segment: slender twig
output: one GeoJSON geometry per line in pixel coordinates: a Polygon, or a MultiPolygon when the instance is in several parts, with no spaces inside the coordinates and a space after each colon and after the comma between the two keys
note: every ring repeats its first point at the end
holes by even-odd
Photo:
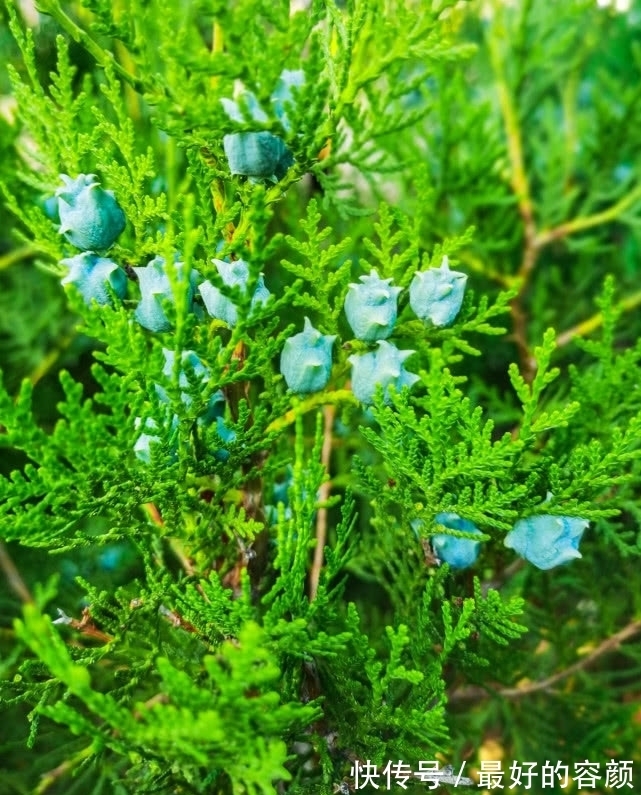
{"type": "Polygon", "coordinates": [[[199,633],[195,626],[185,619],[174,610],[167,608],[163,605],[160,605],[158,610],[159,614],[173,626],[176,628],[180,628],[191,633],[199,633]]]}
{"type": "Polygon", "coordinates": [[[69,347],[76,338],[76,332],[74,328],[70,333],[63,337],[59,344],[48,352],[27,377],[30,382],[34,386],[49,372],[63,354],[69,347]]]}
{"type": "MultiPolygon", "coordinates": [[[[531,381],[536,371],[536,363],[531,354],[527,338],[527,316],[523,304],[531,276],[543,247],[573,234],[616,220],[629,208],[641,200],[641,183],[613,205],[598,213],[569,220],[555,227],[538,231],[534,215],[534,204],[526,171],[521,130],[514,98],[507,80],[499,40],[504,32],[497,15],[495,29],[488,38],[488,46],[505,133],[510,171],[510,183],[516,199],[523,226],[524,242],[522,261],[515,277],[519,284],[518,293],[510,304],[513,323],[513,338],[518,348],[522,374],[526,381],[531,381]]],[[[603,317],[599,314],[561,335],[558,340],[559,345],[565,344],[577,334],[587,333],[601,324],[603,317]]],[[[563,103],[568,123],[568,136],[565,146],[572,147],[576,131],[572,112],[571,91],[568,86],[563,96],[563,103]]],[[[630,306],[636,306],[637,302],[632,301],[630,306]]],[[[570,86],[575,87],[575,79],[570,86]]]]}
{"type": "Polygon", "coordinates": [[[56,0],[40,0],[39,4],[41,12],[52,16],[77,44],[81,44],[94,58],[101,67],[111,66],[118,75],[136,90],[141,91],[144,87],[141,80],[126,70],[116,59],[113,54],[99,45],[92,37],[67,15],[56,0]]]}
{"type": "Polygon", "coordinates": [[[143,504],[143,508],[151,522],[155,524],[156,526],[161,528],[164,527],[164,521],[158,509],[152,502],[143,504]]]}
{"type": "Polygon", "coordinates": [[[569,74],[561,88],[561,100],[563,112],[564,148],[565,152],[563,190],[565,194],[570,189],[572,181],[572,175],[574,171],[578,140],[578,132],[576,100],[581,76],[581,69],[575,68],[569,74]]]}
{"type": "Polygon", "coordinates": [[[533,202],[525,165],[521,132],[518,115],[507,80],[496,34],[491,34],[488,39],[489,52],[496,83],[497,94],[505,131],[510,171],[510,182],[517,201],[518,209],[523,223],[524,245],[522,260],[516,277],[520,280],[519,292],[511,302],[511,311],[513,322],[513,338],[518,348],[523,378],[529,381],[533,378],[536,366],[530,352],[527,340],[527,319],[523,306],[523,298],[528,286],[530,276],[535,267],[539,252],[533,202]]]}
{"type": "Polygon", "coordinates": [[[615,220],[627,209],[635,203],[641,200],[641,183],[629,193],[609,208],[593,215],[579,217],[563,223],[554,228],[542,230],[536,237],[536,244],[539,248],[560,239],[584,230],[608,223],[615,220]]]}
{"type": "MultiPolygon", "coordinates": [[[[165,693],[158,693],[151,697],[141,705],[146,710],[152,709],[154,707],[161,704],[166,704],[170,702],[169,696],[165,693]]],[[[141,720],[144,715],[143,711],[140,709],[135,709],[133,713],[134,720],[141,720]]]]}
{"type": "Polygon", "coordinates": [[[73,769],[96,753],[97,749],[93,743],[91,745],[83,749],[69,759],[66,760],[56,767],[43,775],[40,782],[33,792],[33,795],[44,795],[51,787],[57,783],[59,779],[73,771],[73,769]]]}
{"type": "Polygon", "coordinates": [[[522,558],[518,558],[507,566],[492,580],[482,583],[482,592],[485,597],[490,590],[498,590],[504,586],[511,578],[524,568],[525,564],[525,560],[522,558]]]}
{"type": "Polygon", "coordinates": [[[505,72],[496,37],[491,35],[488,42],[491,61],[495,77],[499,103],[503,120],[507,142],[508,156],[510,163],[510,181],[517,200],[519,211],[523,221],[527,246],[521,271],[530,270],[532,266],[530,262],[531,253],[528,249],[535,237],[535,227],[533,207],[529,183],[525,167],[521,131],[517,112],[510,89],[504,76],[505,72]]]}
{"type": "MultiPolygon", "coordinates": [[[[139,93],[129,81],[125,81],[124,86],[124,97],[129,118],[136,123],[141,121],[142,116],[141,97],[139,93]]],[[[136,67],[134,59],[129,49],[125,46],[124,42],[116,40],[113,44],[114,56],[117,61],[128,74],[133,74],[136,67]]],[[[115,24],[120,24],[128,12],[126,0],[114,0],[112,4],[112,12],[115,24]]]]}
{"type": "MultiPolygon", "coordinates": [[[[576,337],[581,337],[585,336],[598,328],[603,324],[604,316],[602,312],[598,312],[589,318],[572,327],[559,335],[556,341],[557,347],[561,347],[567,344],[576,337]]],[[[641,291],[637,291],[620,302],[616,307],[623,311],[628,311],[641,305],[641,291]]]]}
{"type": "Polygon", "coordinates": [[[16,263],[26,259],[29,259],[39,253],[39,249],[31,245],[26,245],[8,252],[0,257],[0,271],[7,269],[16,263]]]}
{"type": "Polygon", "coordinates": [[[514,286],[516,282],[516,276],[501,273],[486,263],[479,257],[469,251],[462,251],[457,254],[458,258],[472,270],[484,276],[489,279],[498,283],[505,288],[510,288],[514,286]]]}
{"type": "Polygon", "coordinates": [[[328,404],[336,405],[343,402],[351,402],[357,406],[358,402],[354,396],[352,391],[348,389],[341,389],[328,392],[320,392],[300,401],[296,406],[289,410],[282,416],[272,421],[267,428],[267,432],[279,431],[294,423],[297,417],[310,411],[321,405],[328,404]]]}
{"type": "MultiPolygon", "coordinates": [[[[192,561],[186,553],[180,540],[176,538],[170,537],[168,542],[172,552],[188,576],[193,576],[197,573],[192,561]]],[[[161,514],[157,507],[154,503],[144,503],[143,509],[151,522],[159,528],[164,528],[165,524],[161,514]]],[[[201,586],[197,586],[207,601],[209,601],[202,590],[201,586]]]]}
{"type": "MultiPolygon", "coordinates": [[[[321,571],[324,559],[324,550],[326,541],[328,512],[327,507],[324,506],[318,509],[316,525],[316,544],[310,578],[310,601],[315,598],[318,588],[321,571]]],[[[334,405],[325,405],[323,409],[324,421],[324,434],[321,455],[321,461],[325,470],[329,475],[330,462],[332,447],[332,438],[333,426],[336,410],[334,405]]],[[[320,485],[318,497],[320,503],[326,503],[329,498],[331,489],[331,482],[329,478],[320,485]]]]}
{"type": "MultiPolygon", "coordinates": [[[[214,21],[212,27],[212,46],[211,48],[212,62],[214,61],[217,55],[221,54],[224,50],[224,39],[223,30],[218,21],[214,21]]],[[[210,84],[212,88],[216,88],[219,81],[219,75],[213,74],[210,79],[210,84]]]]}
{"type": "Polygon", "coordinates": [[[113,641],[113,636],[103,632],[96,627],[92,620],[89,607],[85,607],[82,613],[82,617],[80,621],[73,619],[70,625],[71,626],[87,636],[105,643],[109,643],[113,641]]]}
{"type": "Polygon", "coordinates": [[[568,667],[542,680],[529,683],[521,687],[511,688],[504,688],[497,690],[472,687],[462,689],[451,694],[449,698],[449,702],[474,701],[493,696],[497,696],[509,699],[516,699],[539,692],[549,690],[563,680],[588,667],[605,654],[616,649],[625,641],[641,633],[641,620],[634,620],[618,632],[602,641],[597,648],[580,660],[568,667]]]}
{"type": "Polygon", "coordinates": [[[0,540],[0,568],[4,571],[8,585],[23,603],[34,603],[33,597],[21,576],[10,555],[4,542],[0,540]]]}
{"type": "Polygon", "coordinates": [[[79,620],[66,615],[64,611],[58,608],[59,618],[52,623],[69,626],[85,636],[108,644],[114,640],[113,636],[103,632],[96,627],[92,620],[89,607],[84,607],[82,614],[82,618],[79,620]]]}

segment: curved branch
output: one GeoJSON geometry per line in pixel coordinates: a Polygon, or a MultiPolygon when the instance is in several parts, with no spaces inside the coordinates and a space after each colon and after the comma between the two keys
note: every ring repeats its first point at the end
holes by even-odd
{"type": "Polygon", "coordinates": [[[521,687],[509,688],[504,688],[497,690],[474,687],[464,688],[451,694],[449,698],[450,703],[462,701],[475,701],[492,696],[496,696],[510,699],[516,699],[538,692],[550,690],[555,685],[572,675],[587,668],[605,654],[616,649],[625,641],[641,633],[641,620],[634,620],[618,632],[602,641],[600,645],[585,657],[568,667],[542,680],[529,683],[521,687]]]}

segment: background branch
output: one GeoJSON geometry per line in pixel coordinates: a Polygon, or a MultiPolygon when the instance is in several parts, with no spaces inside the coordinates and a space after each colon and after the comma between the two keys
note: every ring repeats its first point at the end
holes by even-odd
{"type": "Polygon", "coordinates": [[[600,645],[585,657],[567,668],[539,681],[529,683],[521,687],[511,688],[504,688],[497,690],[474,687],[464,688],[451,694],[449,698],[450,703],[465,701],[475,701],[494,696],[512,699],[524,697],[535,693],[549,690],[560,682],[578,672],[587,668],[607,653],[618,648],[620,644],[641,632],[641,620],[636,620],[631,622],[618,632],[602,641],[600,645]]]}

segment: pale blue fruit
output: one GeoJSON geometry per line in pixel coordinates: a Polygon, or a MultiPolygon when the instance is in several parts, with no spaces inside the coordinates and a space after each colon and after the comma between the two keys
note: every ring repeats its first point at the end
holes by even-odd
{"type": "Polygon", "coordinates": [[[398,392],[405,386],[410,388],[419,380],[419,376],[406,370],[403,363],[407,358],[413,354],[413,350],[399,350],[393,345],[385,340],[378,340],[378,351],[357,355],[351,355],[348,360],[352,365],[352,376],[351,380],[352,390],[356,398],[364,404],[372,404],[378,385],[384,389],[384,399],[387,404],[391,401],[388,387],[393,386],[398,392]]]}
{"type": "Polygon", "coordinates": [[[467,277],[464,273],[449,270],[448,258],[444,257],[440,267],[416,273],[410,285],[410,305],[415,314],[422,320],[431,322],[434,326],[441,327],[450,325],[459,313],[463,301],[467,277]]]}
{"type": "Polygon", "coordinates": [[[372,269],[371,273],[360,277],[361,284],[351,283],[344,304],[345,313],[349,324],[357,339],[370,342],[389,337],[392,333],[397,319],[397,300],[402,288],[391,285],[392,279],[381,279],[376,270],[372,269]]]}
{"type": "Polygon", "coordinates": [[[58,200],[58,213],[60,220],[60,232],[76,247],[84,250],[101,251],[110,248],[126,227],[126,218],[112,191],[101,188],[95,174],[80,174],[75,180],[62,173],[60,177],[64,184],[54,193],[58,200]]]}
{"type": "MultiPolygon", "coordinates": [[[[199,290],[208,313],[211,317],[222,320],[232,327],[236,325],[238,318],[237,308],[233,301],[222,293],[218,288],[209,281],[205,281],[200,285],[199,290]]],[[[249,264],[242,260],[238,260],[230,263],[222,260],[212,259],[224,284],[229,287],[238,287],[245,293],[249,277],[249,264]]],[[[265,287],[263,274],[260,274],[257,280],[257,284],[251,302],[251,309],[258,304],[264,304],[270,296],[269,290],[265,287]]]]}
{"type": "MultiPolygon", "coordinates": [[[[445,534],[437,534],[431,537],[431,545],[438,558],[452,567],[458,569],[466,568],[476,563],[481,547],[481,542],[460,538],[445,534]]],[[[457,513],[440,513],[435,516],[435,522],[450,529],[465,532],[482,535],[481,531],[471,522],[462,518],[457,513]]]]}
{"type": "Polygon", "coordinates": [[[72,284],[79,290],[86,304],[90,305],[93,299],[102,305],[111,304],[112,300],[108,290],[108,285],[120,299],[124,298],[127,293],[127,277],[125,271],[110,259],[103,258],[92,252],[85,252],[72,257],[61,260],[60,264],[67,266],[69,271],[61,280],[62,285],[72,284]]]}
{"type": "Polygon", "coordinates": [[[536,515],[519,520],[505,538],[503,543],[540,569],[547,570],[582,556],[578,549],[582,534],[589,525],[589,521],[576,517],[545,515],[536,515]]]}
{"type": "MultiPolygon", "coordinates": [[[[165,301],[175,302],[175,297],[167,271],[164,257],[157,256],[144,267],[138,267],[133,269],[138,278],[141,295],[141,299],[136,309],[134,317],[143,327],[155,332],[161,332],[170,330],[172,325],[163,307],[165,301]]],[[[187,300],[190,310],[192,306],[194,291],[198,277],[197,272],[192,270],[189,275],[189,281],[187,287],[187,300]]],[[[174,265],[179,282],[186,279],[184,263],[176,261],[174,265]]]]}
{"type": "Polygon", "coordinates": [[[303,331],[291,337],[286,340],[281,354],[280,369],[289,389],[296,393],[304,394],[322,390],[328,383],[332,367],[332,347],[337,335],[324,335],[312,326],[310,320],[306,316],[303,331]]]}

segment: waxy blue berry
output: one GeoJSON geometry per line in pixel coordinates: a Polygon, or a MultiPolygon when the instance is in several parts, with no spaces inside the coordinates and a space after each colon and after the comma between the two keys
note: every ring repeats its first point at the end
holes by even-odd
{"type": "Polygon", "coordinates": [[[460,310],[464,295],[467,277],[464,273],[449,270],[448,257],[444,257],[441,266],[416,273],[410,285],[410,305],[415,314],[422,320],[429,321],[435,326],[440,327],[447,326],[453,322],[460,310]]]}
{"type": "MultiPolygon", "coordinates": [[[[478,557],[482,543],[469,539],[459,538],[445,534],[437,534],[431,537],[431,545],[438,558],[453,568],[462,569],[473,565],[478,557]]],[[[457,513],[440,513],[435,516],[435,522],[450,529],[465,532],[482,535],[481,531],[471,522],[462,518],[457,513]]]]}
{"type": "Polygon", "coordinates": [[[332,347],[337,335],[324,335],[312,326],[310,320],[306,316],[303,331],[287,339],[284,345],[280,361],[280,370],[286,381],[288,388],[295,393],[304,394],[322,390],[327,384],[330,377],[332,365],[332,347]]]}
{"type": "MultiPolygon", "coordinates": [[[[191,407],[193,401],[187,390],[190,384],[187,369],[193,371],[196,381],[204,385],[209,379],[210,371],[202,362],[195,352],[190,350],[183,350],[181,357],[181,368],[179,374],[179,386],[186,391],[181,391],[181,399],[187,408],[191,407]]],[[[197,419],[203,424],[208,424],[221,415],[224,411],[226,401],[222,390],[217,390],[209,400],[205,414],[197,419]]],[[[164,348],[162,350],[165,362],[162,372],[168,379],[172,377],[175,364],[175,352],[164,348]]],[[[156,392],[163,402],[169,403],[169,397],[163,386],[155,385],[156,392]]]]}
{"type": "Polygon", "coordinates": [[[258,180],[264,179],[275,182],[282,178],[293,162],[293,158],[282,139],[268,131],[250,132],[231,133],[224,136],[223,141],[223,147],[232,174],[245,176],[258,180]]]}
{"type": "Polygon", "coordinates": [[[127,277],[125,271],[110,259],[101,257],[92,252],[85,252],[72,257],[61,260],[60,264],[67,266],[69,270],[67,275],[60,280],[62,284],[73,284],[80,292],[86,304],[90,305],[92,300],[96,300],[99,304],[104,305],[112,303],[111,297],[108,290],[108,284],[116,295],[122,299],[127,295],[127,277]]]}
{"type": "MultiPolygon", "coordinates": [[[[250,118],[254,121],[259,122],[268,122],[268,115],[262,110],[256,97],[253,92],[245,91],[242,95],[247,110],[250,118]]],[[[237,101],[227,98],[223,98],[220,100],[228,117],[236,122],[243,123],[246,119],[240,105],[237,101]]]]}
{"type": "MultiPolygon", "coordinates": [[[[157,256],[144,267],[133,268],[138,278],[141,295],[141,299],[135,312],[134,317],[143,327],[155,332],[161,332],[171,330],[172,324],[164,311],[163,304],[166,300],[175,303],[175,298],[170,280],[166,270],[166,264],[163,257],[157,256]]],[[[187,286],[187,301],[190,309],[192,305],[194,290],[198,276],[197,272],[192,270],[189,275],[189,282],[187,286]]],[[[184,281],[186,277],[183,263],[177,261],[174,265],[177,275],[178,281],[184,281]]]]}
{"type": "MultiPolygon", "coordinates": [[[[301,70],[294,70],[284,69],[280,76],[270,98],[272,107],[285,129],[289,130],[290,126],[286,111],[286,105],[292,103],[294,98],[292,89],[303,87],[305,80],[305,73],[301,70]]],[[[268,116],[262,109],[258,100],[252,91],[244,91],[242,95],[243,104],[249,118],[256,122],[263,123],[268,121],[268,116]]],[[[248,121],[239,101],[226,98],[222,98],[221,103],[228,117],[236,122],[243,123],[248,121]]]]}
{"type": "MultiPolygon", "coordinates": [[[[216,418],[216,436],[221,440],[224,445],[234,442],[236,439],[236,432],[228,427],[223,417],[220,416],[216,418]]],[[[213,454],[216,460],[223,462],[229,459],[230,455],[229,451],[223,446],[216,448],[213,454]]]]}
{"type": "Polygon", "coordinates": [[[42,208],[44,213],[48,219],[59,225],[60,221],[58,206],[59,201],[57,195],[49,195],[41,199],[40,205],[42,208]]]}
{"type": "Polygon", "coordinates": [[[369,275],[360,277],[361,284],[351,283],[345,300],[344,307],[348,322],[357,339],[370,342],[389,337],[392,333],[397,317],[397,300],[402,288],[391,285],[392,279],[381,279],[373,268],[369,275]]]}
{"type": "MultiPolygon", "coordinates": [[[[277,181],[281,179],[294,162],[293,156],[283,140],[278,136],[266,130],[229,133],[223,137],[223,148],[232,174],[245,176],[254,181],[268,180],[277,181]]],[[[271,97],[274,109],[285,129],[290,129],[285,110],[285,103],[291,101],[292,95],[291,89],[295,85],[301,85],[305,74],[296,71],[284,70],[271,97]]],[[[246,92],[242,95],[244,107],[251,119],[258,124],[264,124],[269,118],[252,92],[246,92]]],[[[229,118],[240,123],[248,122],[239,102],[224,97],[221,102],[229,118]]]]}
{"type": "Polygon", "coordinates": [[[301,70],[291,70],[285,69],[281,74],[274,90],[271,96],[273,107],[285,130],[289,131],[290,127],[286,106],[294,101],[292,89],[302,87],[305,82],[305,73],[301,70]]]}
{"type": "MultiPolygon", "coordinates": [[[[207,311],[211,317],[222,320],[232,327],[236,325],[238,318],[238,314],[236,306],[232,300],[224,295],[218,288],[209,281],[205,281],[200,285],[199,290],[207,311]]],[[[212,259],[224,284],[229,287],[237,287],[246,292],[249,276],[249,266],[244,260],[238,260],[230,263],[222,260],[212,259]]],[[[270,294],[264,283],[263,275],[260,273],[251,303],[252,308],[259,304],[265,304],[270,294]]]]}
{"type": "MultiPolygon", "coordinates": [[[[142,432],[137,439],[134,445],[134,453],[137,459],[147,464],[151,463],[152,453],[152,449],[157,446],[162,444],[163,440],[162,436],[163,430],[153,418],[147,418],[143,425],[141,417],[135,418],[135,426],[138,430],[142,425],[142,432]]],[[[178,425],[178,418],[174,415],[170,423],[169,434],[175,436],[178,425]]],[[[171,440],[170,450],[172,458],[175,456],[177,446],[175,440],[171,440]]]]}
{"type": "Polygon", "coordinates": [[[55,194],[58,200],[58,213],[60,220],[60,232],[76,247],[84,250],[101,251],[110,248],[125,228],[126,218],[112,191],[101,188],[96,176],[80,174],[75,180],[62,173],[60,177],[64,184],[55,194]]]}
{"type": "Polygon", "coordinates": [[[589,521],[576,517],[545,515],[536,515],[519,520],[505,538],[503,543],[540,569],[546,570],[582,556],[578,550],[578,546],[584,531],[589,525],[589,521]]]}
{"type": "Polygon", "coordinates": [[[419,380],[419,376],[407,371],[403,364],[406,359],[413,354],[413,350],[399,350],[392,344],[384,340],[378,340],[378,351],[357,355],[352,355],[347,359],[352,365],[352,390],[357,399],[366,404],[373,403],[375,393],[378,386],[383,387],[385,403],[389,403],[391,399],[388,387],[393,386],[398,392],[405,386],[410,387],[419,380]]]}

